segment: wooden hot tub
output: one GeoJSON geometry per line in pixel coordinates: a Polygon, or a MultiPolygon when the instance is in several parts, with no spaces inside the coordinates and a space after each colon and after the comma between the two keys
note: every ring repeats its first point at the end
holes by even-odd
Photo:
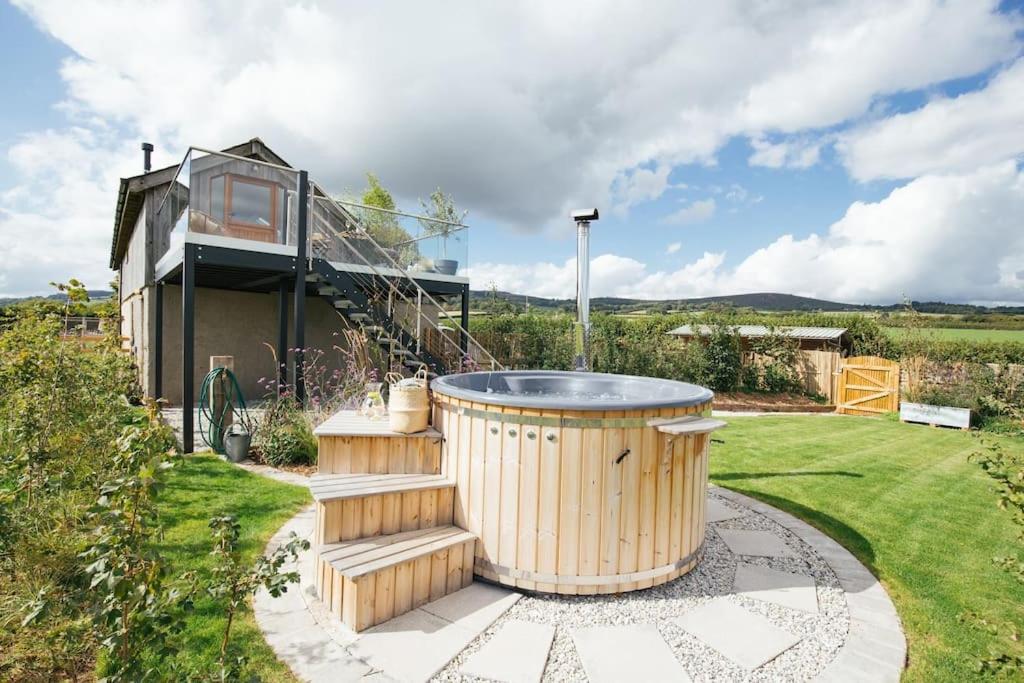
{"type": "Polygon", "coordinates": [[[456,481],[454,524],[477,534],[474,573],[485,579],[528,590],[574,594],[615,593],[645,588],[671,580],[692,569],[700,558],[704,535],[709,433],[725,424],[708,418],[713,392],[694,385],[658,379],[588,373],[521,371],[467,373],[433,380],[434,426],[444,434],[444,472],[456,481]]]}

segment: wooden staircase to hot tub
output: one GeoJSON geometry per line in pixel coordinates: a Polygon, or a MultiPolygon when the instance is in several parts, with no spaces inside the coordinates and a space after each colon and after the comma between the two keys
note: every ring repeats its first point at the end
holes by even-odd
{"type": "Polygon", "coordinates": [[[351,412],[340,412],[315,430],[319,446],[318,471],[310,485],[316,507],[314,541],[316,548],[316,587],[323,603],[354,631],[361,631],[467,586],[472,581],[476,536],[452,524],[455,482],[441,472],[442,435],[433,428],[410,436],[389,431],[387,421],[375,422],[351,412]]]}

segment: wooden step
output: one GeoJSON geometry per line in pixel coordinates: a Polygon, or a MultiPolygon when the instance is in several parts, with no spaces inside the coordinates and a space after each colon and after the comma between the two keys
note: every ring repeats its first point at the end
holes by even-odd
{"type": "Polygon", "coordinates": [[[476,536],[455,526],[444,526],[327,545],[319,550],[317,558],[317,588],[322,601],[353,630],[361,631],[463,588],[472,582],[476,536]]]}
{"type": "Polygon", "coordinates": [[[456,482],[438,474],[316,474],[311,478],[310,489],[315,501],[322,502],[404,492],[429,490],[454,487],[456,482]]]}
{"type": "Polygon", "coordinates": [[[430,428],[414,434],[406,434],[391,431],[388,420],[372,420],[353,411],[340,411],[316,428],[314,434],[318,440],[318,469],[321,474],[439,474],[442,436],[436,429],[430,428]]]}
{"type": "Polygon", "coordinates": [[[454,512],[454,482],[438,474],[334,474],[314,476],[310,485],[316,504],[316,515],[313,540],[317,547],[329,544],[448,525],[452,524],[454,512]]]}
{"type": "Polygon", "coordinates": [[[326,436],[344,436],[353,437],[357,436],[440,439],[442,435],[436,429],[429,427],[423,431],[411,434],[390,431],[388,419],[374,420],[359,414],[355,411],[345,410],[340,411],[329,418],[314,430],[314,435],[319,437],[326,436]]]}

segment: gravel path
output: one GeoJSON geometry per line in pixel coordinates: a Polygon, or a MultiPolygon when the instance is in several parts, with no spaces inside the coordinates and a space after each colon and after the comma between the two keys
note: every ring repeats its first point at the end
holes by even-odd
{"type": "Polygon", "coordinates": [[[694,570],[674,581],[649,589],[620,595],[588,596],[526,595],[434,678],[437,682],[470,680],[458,673],[462,662],[489,640],[506,621],[514,620],[555,625],[556,633],[543,681],[578,681],[587,680],[570,634],[574,628],[605,625],[655,624],[692,679],[768,681],[812,679],[836,656],[846,637],[850,617],[843,591],[828,563],[788,529],[753,511],[730,503],[711,489],[708,495],[743,513],[742,517],[709,524],[704,557],[694,570]],[[720,595],[799,637],[801,642],[752,672],[745,671],[676,625],[670,620],[720,595]],[[776,570],[811,575],[817,585],[818,611],[817,615],[731,594],[738,559],[714,531],[720,529],[767,530],[783,539],[798,556],[789,558],[743,557],[743,562],[776,570]]]}

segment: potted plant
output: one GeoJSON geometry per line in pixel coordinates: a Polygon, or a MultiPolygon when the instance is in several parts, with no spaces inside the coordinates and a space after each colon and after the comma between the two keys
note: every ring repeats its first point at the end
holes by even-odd
{"type": "Polygon", "coordinates": [[[420,222],[426,234],[440,236],[441,240],[440,258],[433,260],[434,271],[447,275],[456,275],[459,264],[458,260],[448,258],[447,251],[447,243],[452,234],[464,228],[463,222],[468,212],[458,210],[451,195],[447,195],[439,188],[430,195],[430,201],[419,200],[424,212],[424,218],[420,222]]]}

